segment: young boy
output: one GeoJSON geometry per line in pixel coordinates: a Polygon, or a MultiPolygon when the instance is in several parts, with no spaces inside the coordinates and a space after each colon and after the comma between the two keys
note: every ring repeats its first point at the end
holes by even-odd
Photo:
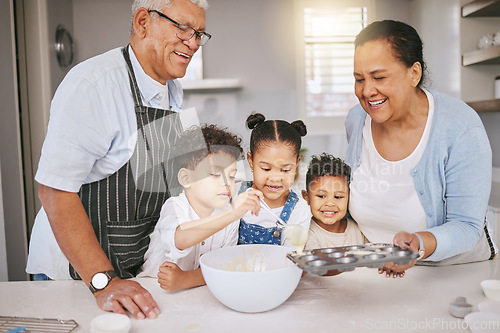
{"type": "Polygon", "coordinates": [[[326,153],[322,153],[319,157],[313,155],[306,174],[306,184],[307,190],[302,191],[303,198],[307,201],[310,206],[312,216],[307,243],[306,242],[305,249],[313,249],[329,247],[336,247],[349,245],[364,244],[368,242],[361,232],[357,224],[352,220],[345,217],[347,211],[349,194],[350,168],[340,159],[326,153]]]}
{"type": "Polygon", "coordinates": [[[157,276],[161,288],[169,290],[188,288],[205,284],[199,265],[199,259],[201,255],[214,249],[237,244],[239,220],[248,210],[257,213],[260,207],[259,196],[261,195],[259,191],[246,192],[241,194],[232,202],[236,171],[236,161],[242,157],[241,138],[213,125],[206,125],[200,128],[193,128],[185,132],[174,145],[174,170],[178,170],[177,177],[179,184],[184,189],[180,195],[169,198],[163,205],[158,222],[151,236],[150,246],[145,255],[143,270],[138,276],[157,276]]]}

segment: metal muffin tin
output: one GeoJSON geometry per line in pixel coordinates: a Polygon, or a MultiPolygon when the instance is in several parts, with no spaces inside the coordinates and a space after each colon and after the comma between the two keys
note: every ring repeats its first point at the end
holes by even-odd
{"type": "Polygon", "coordinates": [[[342,272],[347,271],[351,271],[358,267],[381,268],[386,263],[394,263],[400,265],[407,265],[419,257],[419,253],[407,249],[403,249],[392,244],[380,243],[371,243],[369,244],[315,249],[303,251],[301,254],[294,252],[287,253],[287,257],[295,263],[302,269],[314,275],[324,275],[330,270],[336,270],[342,272]]]}

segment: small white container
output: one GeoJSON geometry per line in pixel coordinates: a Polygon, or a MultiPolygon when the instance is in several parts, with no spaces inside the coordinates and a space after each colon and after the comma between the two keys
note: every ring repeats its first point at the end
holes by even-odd
{"type": "Polygon", "coordinates": [[[498,329],[500,324],[500,315],[495,313],[489,312],[485,312],[479,311],[481,312],[472,312],[465,316],[464,321],[466,322],[469,329],[471,333],[498,333],[498,329]]]}
{"type": "Polygon", "coordinates": [[[496,313],[500,315],[500,301],[488,300],[487,300],[478,304],[477,308],[478,306],[479,311],[486,312],[491,312],[496,313]]]}
{"type": "Polygon", "coordinates": [[[491,279],[493,280],[485,280],[480,283],[486,297],[493,300],[500,301],[500,280],[495,280],[491,279]]]}
{"type": "Polygon", "coordinates": [[[463,318],[468,314],[472,312],[472,306],[469,302],[468,304],[465,297],[457,297],[454,302],[450,303],[450,314],[451,314],[455,317],[459,318],[463,318]]]}
{"type": "Polygon", "coordinates": [[[92,319],[91,324],[91,333],[129,333],[131,326],[131,322],[129,317],[125,315],[114,313],[109,313],[98,316],[92,319]]]}
{"type": "Polygon", "coordinates": [[[478,40],[478,41],[477,45],[479,49],[486,49],[492,47],[494,44],[493,40],[494,36],[492,33],[488,33],[484,35],[478,40]]]}

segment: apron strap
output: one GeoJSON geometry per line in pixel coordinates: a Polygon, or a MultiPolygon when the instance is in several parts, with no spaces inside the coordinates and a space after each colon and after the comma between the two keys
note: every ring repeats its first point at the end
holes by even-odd
{"type": "Polygon", "coordinates": [[[128,45],[122,48],[122,53],[126,62],[128,70],[129,75],[129,79],[131,90],[133,96],[135,109],[136,112],[144,112],[144,109],[140,95],[140,91],[139,91],[137,82],[130,58],[128,49],[130,45],[129,43],[128,45]]]}
{"type": "Polygon", "coordinates": [[[490,255],[491,254],[488,260],[492,260],[495,256],[495,250],[492,239],[490,237],[487,225],[487,220],[485,217],[484,225],[484,229],[483,227],[490,251],[490,255]]]}

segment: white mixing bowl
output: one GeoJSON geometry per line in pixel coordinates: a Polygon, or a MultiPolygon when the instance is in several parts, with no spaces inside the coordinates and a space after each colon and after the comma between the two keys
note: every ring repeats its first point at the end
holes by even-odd
{"type": "Polygon", "coordinates": [[[209,289],[218,300],[231,309],[242,312],[261,312],[271,310],[286,301],[296,288],[303,271],[287,258],[286,253],[292,250],[283,246],[256,244],[248,244],[221,248],[204,254],[200,260],[202,273],[209,289]]]}

